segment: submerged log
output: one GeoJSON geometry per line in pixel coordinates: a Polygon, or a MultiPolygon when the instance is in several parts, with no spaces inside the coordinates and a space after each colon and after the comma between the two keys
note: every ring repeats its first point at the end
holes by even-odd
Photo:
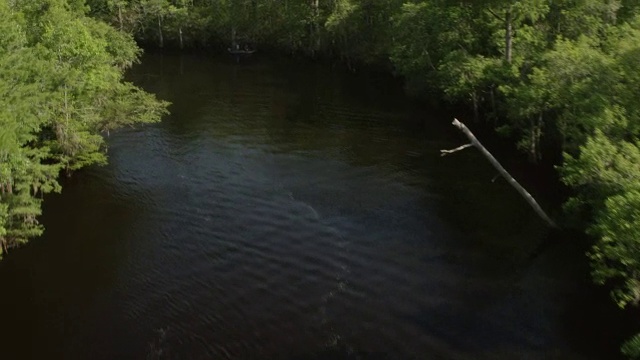
{"type": "Polygon", "coordinates": [[[532,196],[513,178],[495,158],[479,141],[467,127],[463,123],[456,119],[454,119],[452,124],[466,135],[470,142],[470,143],[451,150],[441,150],[441,155],[443,156],[468,148],[466,147],[474,146],[479,150],[507,181],[510,185],[514,187],[518,192],[534,210],[538,216],[546,222],[550,227],[555,228],[559,227],[555,223],[544,211],[532,196]]]}

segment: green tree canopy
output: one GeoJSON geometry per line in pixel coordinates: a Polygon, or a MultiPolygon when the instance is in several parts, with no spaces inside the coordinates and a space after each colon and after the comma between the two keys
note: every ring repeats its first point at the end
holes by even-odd
{"type": "Polygon", "coordinates": [[[0,41],[0,254],[42,233],[43,229],[36,219],[41,212],[42,194],[62,190],[57,180],[61,170],[68,172],[93,164],[106,163],[105,142],[102,133],[125,126],[158,121],[166,109],[166,104],[122,79],[124,70],[136,61],[139,51],[130,35],[116,30],[83,14],[83,6],[75,6],[62,0],[41,0],[32,2],[0,3],[0,31],[4,34],[0,41]]]}

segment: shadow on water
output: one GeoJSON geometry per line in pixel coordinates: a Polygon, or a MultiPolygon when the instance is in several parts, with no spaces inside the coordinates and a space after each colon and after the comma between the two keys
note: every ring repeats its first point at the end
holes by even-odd
{"type": "Polygon", "coordinates": [[[3,310],[3,322],[12,335],[9,342],[2,342],[2,352],[11,359],[38,358],[60,359],[68,358],[68,349],[73,348],[73,354],[85,354],[81,358],[90,358],[90,353],[100,348],[103,332],[128,333],[126,328],[109,328],[109,313],[107,304],[112,298],[120,276],[119,271],[127,256],[131,230],[136,227],[143,211],[140,194],[113,193],[113,178],[107,169],[94,169],[75,174],[71,179],[63,179],[64,195],[50,195],[45,198],[43,222],[46,226],[46,234],[42,238],[33,240],[28,246],[12,252],[0,263],[0,281],[5,295],[0,297],[0,306],[3,310]],[[87,324],[104,324],[104,327],[87,326],[87,324]]]}

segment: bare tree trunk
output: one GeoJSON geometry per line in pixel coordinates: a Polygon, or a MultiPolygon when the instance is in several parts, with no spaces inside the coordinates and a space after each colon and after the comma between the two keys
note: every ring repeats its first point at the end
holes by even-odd
{"type": "Polygon", "coordinates": [[[543,118],[543,114],[541,111],[538,116],[536,128],[536,134],[537,154],[537,159],[538,161],[542,159],[542,155],[540,143],[542,136],[543,118]]]}
{"type": "Polygon", "coordinates": [[[236,39],[236,30],[235,26],[232,27],[231,36],[231,48],[232,50],[236,50],[237,46],[236,39]]]}
{"type": "Polygon", "coordinates": [[[475,89],[472,93],[473,108],[474,114],[474,121],[477,122],[479,121],[479,108],[477,91],[475,89]]]}
{"type": "Polygon", "coordinates": [[[495,87],[493,84],[490,89],[490,97],[492,112],[493,124],[494,128],[498,126],[498,120],[496,103],[495,94],[495,87]]]}
{"type": "Polygon", "coordinates": [[[529,160],[534,163],[537,163],[542,157],[540,149],[540,141],[542,136],[542,132],[543,116],[541,112],[535,117],[530,119],[530,135],[529,160]]]}
{"type": "Polygon", "coordinates": [[[179,39],[180,49],[183,49],[184,48],[183,41],[183,35],[182,28],[180,25],[179,30],[179,39]]]}
{"type": "MultiPolygon", "coordinates": [[[[518,193],[522,196],[533,209],[539,217],[545,221],[550,227],[557,228],[557,226],[553,220],[545,213],[533,197],[513,178],[495,158],[477,139],[469,129],[462,123],[458,120],[454,118],[452,124],[465,134],[470,141],[470,144],[478,149],[507,181],[510,185],[514,187],[518,193]]],[[[461,150],[470,146],[462,146],[452,150],[441,150],[442,155],[444,155],[461,150]]]]}
{"type": "Polygon", "coordinates": [[[159,47],[163,49],[164,43],[162,28],[162,22],[161,17],[162,16],[158,15],[158,27],[159,43],[159,47]]]}
{"type": "Polygon", "coordinates": [[[534,119],[530,119],[530,131],[529,138],[530,136],[529,143],[530,141],[529,148],[529,161],[533,163],[537,162],[537,128],[534,119]]]}
{"type": "Polygon", "coordinates": [[[118,11],[119,29],[121,31],[123,31],[123,22],[122,9],[120,4],[118,4],[118,11]]]}
{"type": "Polygon", "coordinates": [[[512,45],[513,40],[512,27],[512,14],[511,7],[508,7],[505,14],[505,58],[508,64],[512,62],[512,49],[513,43],[512,45]]]}
{"type": "Polygon", "coordinates": [[[320,47],[320,40],[319,31],[320,27],[319,20],[319,0],[311,0],[311,4],[313,20],[311,25],[312,33],[311,40],[312,42],[311,47],[312,55],[315,56],[320,47]]]}

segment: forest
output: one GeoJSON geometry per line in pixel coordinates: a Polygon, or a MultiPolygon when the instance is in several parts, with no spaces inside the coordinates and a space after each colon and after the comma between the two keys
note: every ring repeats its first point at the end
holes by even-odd
{"type": "MultiPolygon", "coordinates": [[[[640,302],[640,41],[640,1],[630,0],[231,0],[57,0],[19,1],[4,1],[0,6],[2,37],[0,41],[0,103],[0,250],[4,252],[42,233],[42,227],[37,221],[43,194],[60,191],[58,177],[88,165],[106,162],[104,134],[120,127],[158,121],[168,105],[123,80],[123,72],[137,61],[141,47],[168,48],[225,49],[232,40],[291,54],[339,61],[354,71],[364,67],[381,68],[404,79],[407,91],[418,98],[438,98],[468,109],[477,126],[489,128],[512,141],[531,163],[554,163],[561,183],[572,191],[563,208],[562,226],[583,229],[594,240],[588,255],[594,281],[611,289],[612,299],[623,309],[640,302]]],[[[623,345],[622,352],[630,358],[640,358],[640,334],[623,345]]]]}

